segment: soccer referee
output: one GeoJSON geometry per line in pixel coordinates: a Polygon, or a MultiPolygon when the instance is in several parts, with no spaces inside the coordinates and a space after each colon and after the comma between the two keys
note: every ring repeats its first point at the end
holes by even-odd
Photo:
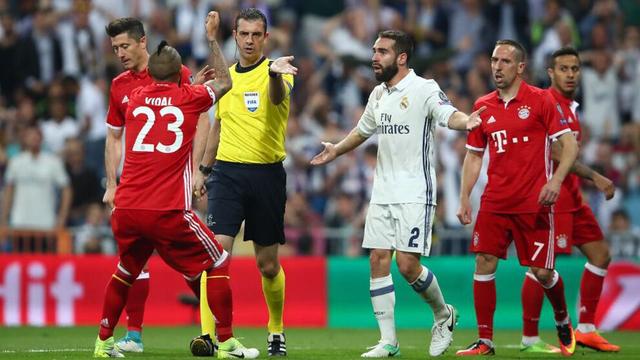
{"type": "Polygon", "coordinates": [[[210,131],[205,152],[194,181],[194,194],[199,197],[208,191],[208,209],[207,224],[227,251],[231,254],[234,238],[239,231],[241,224],[245,220],[244,241],[253,240],[257,264],[262,275],[262,286],[269,313],[268,332],[268,355],[273,356],[286,356],[286,349],[283,322],[285,275],[278,258],[278,245],[284,243],[284,216],[286,197],[286,175],[282,162],[285,157],[285,136],[290,103],[290,94],[297,69],[291,65],[292,56],[282,57],[272,61],[264,56],[263,51],[268,36],[266,16],[255,8],[241,10],[235,21],[234,35],[240,60],[229,68],[234,86],[230,92],[219,101],[215,122],[210,131]],[[208,183],[205,190],[204,181],[208,175],[208,183]]]}

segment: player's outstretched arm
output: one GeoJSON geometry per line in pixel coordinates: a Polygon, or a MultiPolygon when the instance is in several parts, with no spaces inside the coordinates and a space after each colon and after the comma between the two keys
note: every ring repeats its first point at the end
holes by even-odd
{"type": "Polygon", "coordinates": [[[471,150],[467,150],[463,164],[462,169],[460,189],[460,205],[456,214],[461,224],[466,225],[472,223],[472,209],[470,199],[471,192],[479,176],[482,167],[483,153],[471,150]]]}
{"type": "MultiPolygon", "coordinates": [[[[582,178],[592,180],[597,189],[605,194],[605,198],[609,200],[613,198],[615,194],[615,186],[612,181],[580,161],[576,160],[570,171],[582,178]]],[[[552,159],[557,162],[559,161],[562,153],[562,144],[558,141],[552,142],[552,159]]]]}
{"type": "Polygon", "coordinates": [[[558,139],[562,147],[558,165],[552,177],[543,187],[540,193],[538,201],[541,205],[549,206],[554,204],[557,199],[560,192],[561,185],[567,175],[573,166],[578,153],[578,145],[575,137],[570,131],[561,135],[558,139]]]}
{"type": "Polygon", "coordinates": [[[115,192],[117,184],[116,175],[117,169],[120,163],[122,154],[122,129],[119,130],[108,128],[105,145],[105,163],[106,185],[106,189],[103,198],[103,202],[113,208],[114,204],[115,192]]]}
{"type": "Polygon", "coordinates": [[[232,82],[228,67],[217,41],[216,37],[220,19],[219,18],[219,14],[215,11],[210,11],[207,16],[205,27],[207,34],[207,38],[211,52],[211,67],[216,77],[214,80],[209,80],[204,84],[213,90],[216,96],[216,101],[226,94],[232,87],[232,82]]]}
{"type": "Polygon", "coordinates": [[[288,86],[282,76],[282,74],[286,74],[297,75],[298,69],[290,63],[295,58],[292,56],[286,56],[275,59],[271,64],[269,68],[270,74],[268,93],[271,104],[278,105],[286,98],[286,86],[288,86]]]}
{"type": "Polygon", "coordinates": [[[480,115],[486,108],[486,106],[483,106],[477,110],[469,115],[459,111],[454,112],[450,117],[448,121],[448,125],[449,129],[465,131],[464,130],[470,131],[479,126],[482,122],[480,115]]]}
{"type": "Polygon", "coordinates": [[[361,144],[367,139],[360,134],[357,128],[354,128],[348,135],[337,144],[335,144],[328,142],[321,142],[324,147],[323,151],[316,155],[310,162],[313,165],[322,165],[332,161],[339,156],[354,149],[361,144]]]}

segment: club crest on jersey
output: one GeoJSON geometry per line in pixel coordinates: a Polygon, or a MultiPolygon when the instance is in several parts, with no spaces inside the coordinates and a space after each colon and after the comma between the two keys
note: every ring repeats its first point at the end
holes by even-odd
{"type": "Polygon", "coordinates": [[[400,106],[400,107],[402,110],[406,110],[408,108],[409,104],[407,96],[405,96],[401,99],[400,106]]]}
{"type": "Polygon", "coordinates": [[[258,109],[259,105],[259,93],[257,92],[244,92],[244,100],[246,108],[251,112],[255,112],[258,109]]]}
{"type": "Polygon", "coordinates": [[[518,117],[523,120],[527,119],[530,115],[530,106],[525,105],[521,105],[523,106],[518,107],[518,117]]]}
{"type": "Polygon", "coordinates": [[[568,243],[568,238],[566,234],[561,234],[556,237],[557,246],[562,249],[564,249],[567,247],[568,243]]]}

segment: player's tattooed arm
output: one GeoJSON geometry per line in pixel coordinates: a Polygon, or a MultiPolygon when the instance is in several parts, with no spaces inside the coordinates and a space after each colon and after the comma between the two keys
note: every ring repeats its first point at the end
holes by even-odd
{"type": "Polygon", "coordinates": [[[207,15],[206,26],[207,38],[210,49],[211,50],[210,63],[212,69],[215,73],[216,79],[205,82],[205,85],[211,88],[216,95],[216,100],[218,100],[232,88],[232,82],[228,67],[216,38],[216,36],[219,24],[219,13],[212,11],[207,15]]]}

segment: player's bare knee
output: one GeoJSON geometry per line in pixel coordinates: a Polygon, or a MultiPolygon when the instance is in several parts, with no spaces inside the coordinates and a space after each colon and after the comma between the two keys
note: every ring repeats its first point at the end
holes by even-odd
{"type": "Polygon", "coordinates": [[[270,279],[275,278],[278,274],[280,270],[280,265],[276,258],[276,260],[266,260],[258,261],[258,268],[262,276],[270,279]]]}
{"type": "Polygon", "coordinates": [[[531,267],[530,269],[538,281],[540,283],[544,285],[549,283],[551,282],[553,278],[554,270],[547,269],[541,268],[531,267]]]}
{"type": "Polygon", "coordinates": [[[478,253],[476,256],[476,266],[475,270],[476,274],[481,274],[483,275],[492,274],[496,272],[498,262],[498,258],[493,255],[482,253],[478,253]]]}
{"type": "Polygon", "coordinates": [[[611,260],[611,257],[608,245],[604,241],[600,241],[594,246],[585,246],[581,248],[582,251],[587,258],[587,262],[599,268],[604,269],[608,268],[608,266],[611,260]]]}
{"type": "Polygon", "coordinates": [[[396,261],[399,271],[402,275],[407,281],[412,282],[419,276],[422,271],[422,268],[419,259],[419,257],[415,257],[411,254],[405,254],[398,252],[396,255],[396,261]]]}

